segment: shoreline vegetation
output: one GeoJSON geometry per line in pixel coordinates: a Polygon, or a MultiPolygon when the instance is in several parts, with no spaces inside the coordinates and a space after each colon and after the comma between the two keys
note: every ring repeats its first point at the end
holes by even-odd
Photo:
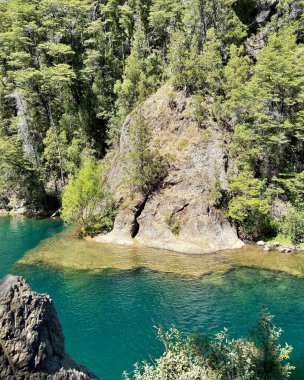
{"type": "Polygon", "coordinates": [[[288,363],[293,347],[287,344],[281,345],[279,340],[283,330],[276,327],[273,322],[273,317],[263,304],[260,317],[255,328],[246,338],[230,339],[227,328],[213,336],[199,335],[184,338],[178,330],[173,327],[165,333],[161,327],[157,329],[159,339],[165,347],[165,351],[160,358],[135,364],[133,374],[124,373],[124,380],[153,380],[158,379],[169,380],[173,379],[188,380],[217,380],[222,379],[265,380],[287,380],[296,368],[288,363]]]}

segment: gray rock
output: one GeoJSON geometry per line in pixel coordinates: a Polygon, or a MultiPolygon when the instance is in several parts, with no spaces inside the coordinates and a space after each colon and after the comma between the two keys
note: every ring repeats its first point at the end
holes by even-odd
{"type": "Polygon", "coordinates": [[[84,367],[78,365],[65,353],[64,346],[64,339],[59,321],[52,302],[48,295],[40,294],[33,292],[23,278],[8,275],[0,283],[0,379],[5,380],[17,380],[21,379],[32,380],[94,380],[98,378],[84,367]]]}
{"type": "Polygon", "coordinates": [[[270,244],[274,247],[279,247],[281,244],[278,242],[274,242],[270,244]]]}
{"type": "Polygon", "coordinates": [[[277,251],[281,253],[284,253],[285,252],[285,248],[280,246],[280,247],[277,248],[277,251]]]}
{"type": "Polygon", "coordinates": [[[263,251],[268,252],[272,249],[271,248],[269,245],[265,245],[263,249],[263,251]]]}
{"type": "Polygon", "coordinates": [[[172,109],[167,102],[170,87],[164,86],[137,108],[137,113],[144,117],[152,127],[152,134],[151,149],[161,149],[162,154],[168,156],[169,166],[167,175],[160,187],[146,199],[140,199],[137,195],[131,200],[121,191],[124,180],[128,171],[126,165],[129,146],[129,131],[134,119],[133,112],[126,120],[122,128],[120,144],[108,157],[110,170],[107,177],[111,192],[120,204],[113,231],[106,235],[98,236],[95,240],[101,242],[124,244],[140,244],[151,247],[165,249],[187,253],[207,253],[225,249],[241,248],[244,244],[238,237],[236,229],[226,218],[223,205],[227,200],[228,178],[227,172],[235,170],[233,160],[228,160],[225,143],[226,135],[214,122],[213,117],[205,118],[206,129],[200,128],[192,115],[191,99],[182,92],[175,92],[176,107],[172,109]],[[174,233],[170,228],[169,219],[173,219],[179,227],[178,233],[174,233]]]}
{"type": "Polygon", "coordinates": [[[264,246],[267,244],[263,241],[258,241],[256,244],[260,246],[264,246]]]}

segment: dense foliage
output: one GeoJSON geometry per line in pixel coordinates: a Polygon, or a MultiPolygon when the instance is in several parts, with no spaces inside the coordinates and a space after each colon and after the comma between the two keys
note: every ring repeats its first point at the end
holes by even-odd
{"type": "Polygon", "coordinates": [[[249,338],[229,339],[227,329],[213,337],[202,338],[183,338],[178,330],[172,327],[166,334],[159,330],[158,334],[165,347],[165,353],[152,364],[146,362],[136,365],[133,375],[125,374],[125,380],[173,380],[177,379],[186,380],[231,380],[235,379],[250,380],[283,380],[289,378],[293,369],[287,362],[292,349],[289,345],[281,346],[278,341],[282,331],[275,327],[272,321],[273,318],[264,307],[254,335],[249,338]]]}
{"type": "MultiPolygon", "coordinates": [[[[228,158],[236,164],[230,166],[231,181],[227,214],[239,227],[242,234],[253,237],[272,233],[284,220],[272,222],[272,205],[278,198],[296,212],[301,213],[304,207],[303,104],[304,95],[303,0],[280,0],[276,2],[256,0],[189,0],[185,1],[167,0],[11,0],[0,2],[0,204],[7,204],[13,197],[44,207],[55,197],[60,201],[62,191],[88,156],[102,159],[110,146],[117,144],[124,118],[163,83],[170,81],[175,90],[180,90],[193,99],[194,114],[199,126],[203,128],[211,122],[227,133],[228,158]]],[[[129,180],[137,190],[146,194],[154,191],[166,173],[166,166],[158,150],[151,152],[148,142],[149,127],[140,119],[133,134],[128,160],[130,160],[129,180]],[[140,142],[137,138],[146,133],[145,141],[140,142]],[[140,153],[137,144],[143,144],[140,153]]],[[[295,240],[302,241],[303,234],[295,240]]]]}

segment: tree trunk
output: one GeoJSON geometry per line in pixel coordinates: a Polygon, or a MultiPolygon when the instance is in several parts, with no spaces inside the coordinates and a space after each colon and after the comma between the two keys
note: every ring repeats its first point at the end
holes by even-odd
{"type": "Polygon", "coordinates": [[[38,166],[37,154],[35,149],[33,140],[32,136],[30,132],[29,122],[29,118],[24,97],[20,91],[16,90],[13,95],[15,99],[16,103],[17,112],[18,120],[18,131],[22,141],[22,145],[24,153],[33,165],[34,167],[38,166]]]}
{"type": "Polygon", "coordinates": [[[205,7],[204,0],[199,0],[199,13],[200,17],[199,32],[199,51],[201,55],[203,52],[203,45],[205,41],[206,35],[207,25],[206,27],[206,22],[205,7]]]}
{"type": "Polygon", "coordinates": [[[60,174],[62,186],[63,189],[64,185],[63,166],[62,160],[62,156],[60,142],[58,132],[52,116],[52,114],[51,103],[49,99],[48,104],[48,108],[49,118],[50,124],[53,130],[55,137],[58,154],[59,162],[60,174]]]}

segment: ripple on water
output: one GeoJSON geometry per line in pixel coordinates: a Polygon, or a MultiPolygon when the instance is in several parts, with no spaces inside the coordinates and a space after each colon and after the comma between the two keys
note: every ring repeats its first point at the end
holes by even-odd
{"type": "Polygon", "coordinates": [[[304,301],[302,295],[304,291],[304,279],[283,274],[245,268],[235,270],[220,276],[222,281],[218,281],[219,274],[214,276],[217,281],[212,281],[212,276],[198,278],[153,272],[145,270],[137,271],[108,271],[98,275],[89,272],[55,271],[46,267],[17,267],[27,278],[34,289],[51,294],[63,326],[68,352],[78,361],[88,366],[104,379],[111,380],[119,379],[123,369],[131,370],[133,362],[161,355],[162,345],[156,340],[154,326],[162,326],[166,329],[174,324],[185,334],[194,334],[198,329],[203,333],[213,333],[228,327],[233,338],[246,335],[248,331],[254,328],[262,304],[266,304],[271,312],[276,316],[276,323],[284,329],[283,341],[287,341],[294,346],[293,360],[298,366],[300,371],[296,379],[301,379],[304,333],[303,327],[304,301]]]}

